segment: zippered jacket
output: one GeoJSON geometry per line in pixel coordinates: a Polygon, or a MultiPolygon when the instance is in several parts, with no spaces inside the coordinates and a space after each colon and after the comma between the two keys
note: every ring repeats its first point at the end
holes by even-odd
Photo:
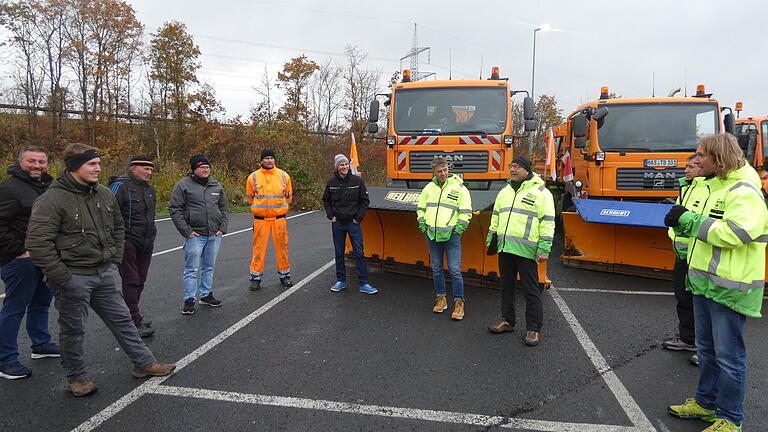
{"type": "Polygon", "coordinates": [[[271,169],[260,168],[249,175],[246,185],[246,200],[251,206],[251,211],[254,216],[265,219],[273,219],[279,216],[283,216],[288,212],[293,196],[292,184],[290,176],[282,170],[275,167],[271,169]]]}
{"type": "Polygon", "coordinates": [[[47,191],[36,200],[32,209],[26,241],[26,247],[34,264],[39,267],[48,279],[58,286],[65,286],[73,274],[82,275],[94,275],[103,273],[113,264],[122,264],[125,227],[115,198],[109,189],[100,184],[84,185],[77,182],[69,173],[65,173],[54,181],[47,191]]]}
{"type": "MultiPolygon", "coordinates": [[[[668,235],[672,242],[676,255],[681,261],[686,259],[689,243],[689,238],[687,237],[676,235],[673,228],[669,226],[668,231],[668,235]]],[[[692,185],[693,181],[688,179],[685,177],[681,177],[676,180],[678,180],[680,192],[674,204],[685,206],[690,196],[688,192],[692,185]]]]}
{"type": "Polygon", "coordinates": [[[472,206],[470,193],[459,176],[452,174],[446,180],[441,188],[438,183],[436,177],[424,187],[419,197],[417,212],[417,220],[421,231],[426,233],[429,238],[436,242],[444,242],[450,240],[452,233],[462,234],[467,228],[472,217],[472,206]]]}
{"type": "Polygon", "coordinates": [[[353,219],[359,223],[362,222],[369,205],[369,199],[367,189],[362,178],[349,173],[343,178],[336,172],[332,178],[327,182],[322,199],[324,206],[327,218],[331,220],[334,216],[338,222],[345,224],[351,223],[353,219]]]}
{"type": "Polygon", "coordinates": [[[172,193],[169,208],[171,218],[175,226],[181,235],[185,237],[194,231],[203,236],[213,236],[218,230],[226,234],[228,226],[228,205],[226,195],[220,182],[210,176],[206,185],[202,185],[193,179],[193,173],[175,183],[172,193]]]}
{"type": "Polygon", "coordinates": [[[486,244],[489,246],[494,232],[498,235],[498,251],[512,254],[531,259],[536,261],[536,254],[549,255],[552,245],[555,228],[555,215],[553,195],[544,185],[544,181],[534,173],[530,179],[523,181],[517,191],[511,186],[511,181],[497,194],[486,244]]]}
{"type": "Polygon", "coordinates": [[[154,188],[148,183],[137,179],[129,172],[115,178],[110,179],[110,189],[116,198],[123,218],[126,231],[125,237],[139,250],[152,249],[157,232],[155,224],[156,200],[156,194],[154,188]]]}
{"type": "Polygon", "coordinates": [[[679,225],[674,228],[675,234],[691,238],[687,257],[689,269],[686,285],[694,294],[704,296],[724,305],[739,313],[751,317],[760,317],[764,289],[765,265],[765,251],[768,240],[768,210],[762,195],[760,178],[752,167],[747,164],[740,168],[730,172],[725,180],[715,177],[710,178],[696,177],[690,190],[686,208],[690,210],[680,216],[679,225]]]}
{"type": "Polygon", "coordinates": [[[44,173],[39,180],[31,178],[27,173],[22,170],[20,164],[16,163],[7,168],[7,173],[11,176],[0,184],[0,267],[13,260],[18,256],[23,254],[25,250],[24,244],[28,225],[34,200],[45,192],[50,185],[53,179],[49,174],[44,173]]]}

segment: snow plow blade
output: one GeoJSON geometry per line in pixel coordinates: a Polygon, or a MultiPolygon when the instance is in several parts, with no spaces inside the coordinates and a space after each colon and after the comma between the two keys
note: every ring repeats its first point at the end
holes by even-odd
{"type": "MultiPolygon", "coordinates": [[[[431,278],[431,271],[429,253],[424,234],[419,231],[416,219],[416,211],[420,190],[380,188],[368,188],[370,204],[361,226],[364,240],[365,255],[371,267],[393,272],[431,278]]],[[[487,256],[485,242],[487,235],[494,201],[498,191],[484,191],[470,190],[474,215],[467,230],[462,234],[462,269],[465,284],[476,286],[498,287],[498,256],[487,256]]],[[[539,265],[539,281],[541,285],[548,288],[551,283],[547,278],[545,262],[539,265]]],[[[351,251],[349,243],[346,250],[351,251]]]]}

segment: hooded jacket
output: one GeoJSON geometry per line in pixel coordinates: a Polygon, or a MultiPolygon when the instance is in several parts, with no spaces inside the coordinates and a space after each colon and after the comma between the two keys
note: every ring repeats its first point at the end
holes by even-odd
{"type": "Polygon", "coordinates": [[[470,193],[459,176],[451,173],[441,188],[435,176],[423,189],[419,197],[417,212],[417,220],[420,230],[426,234],[430,240],[437,242],[445,242],[450,240],[454,232],[460,235],[467,229],[472,216],[472,205],[470,193]]]}
{"type": "Polygon", "coordinates": [[[152,248],[157,233],[155,224],[156,200],[156,194],[154,189],[148,182],[140,181],[129,172],[117,177],[110,178],[110,187],[117,200],[126,229],[125,238],[141,251],[152,248]]]}
{"type": "MultiPolygon", "coordinates": [[[[668,235],[673,243],[673,248],[677,257],[681,260],[686,260],[689,243],[689,239],[686,237],[676,235],[674,230],[671,226],[668,230],[668,235]]],[[[690,196],[689,191],[693,183],[693,179],[688,179],[685,177],[681,177],[677,179],[678,181],[680,190],[677,198],[674,204],[684,206],[688,203],[690,196]]]]}
{"type": "Polygon", "coordinates": [[[124,226],[117,202],[109,189],[99,184],[85,185],[79,183],[66,171],[62,176],[53,181],[49,189],[35,201],[31,215],[26,242],[32,260],[55,285],[64,287],[73,274],[82,275],[101,274],[113,264],[121,264],[123,255],[124,226]]]}
{"type": "Polygon", "coordinates": [[[292,182],[290,176],[284,171],[276,167],[269,169],[261,168],[250,174],[246,182],[246,200],[251,206],[251,212],[255,217],[263,219],[273,219],[283,216],[288,212],[293,196],[292,182]]]}
{"type": "Polygon", "coordinates": [[[328,220],[336,217],[337,221],[346,224],[351,223],[353,219],[359,223],[362,222],[369,205],[368,191],[362,178],[358,176],[348,173],[345,177],[341,177],[336,171],[333,178],[329,179],[326,185],[322,199],[328,220]]]}
{"type": "Polygon", "coordinates": [[[689,192],[687,211],[680,216],[678,225],[674,227],[675,234],[691,238],[687,257],[689,269],[686,285],[694,294],[704,296],[748,317],[760,317],[764,287],[766,241],[768,243],[768,210],[762,195],[760,178],[751,166],[745,164],[740,168],[729,172],[726,179],[697,177],[694,181],[689,192]]]}
{"type": "Polygon", "coordinates": [[[34,201],[49,187],[53,179],[49,174],[44,173],[39,180],[31,177],[21,169],[19,162],[7,168],[7,173],[11,176],[0,184],[0,266],[4,265],[23,254],[25,250],[24,244],[27,233],[27,229],[34,201]]]}
{"type": "Polygon", "coordinates": [[[203,236],[212,236],[218,231],[226,234],[228,226],[228,206],[227,199],[221,184],[211,176],[204,186],[193,179],[191,172],[187,177],[183,178],[176,183],[172,192],[169,208],[171,218],[175,226],[181,235],[185,237],[194,231],[203,236]]]}

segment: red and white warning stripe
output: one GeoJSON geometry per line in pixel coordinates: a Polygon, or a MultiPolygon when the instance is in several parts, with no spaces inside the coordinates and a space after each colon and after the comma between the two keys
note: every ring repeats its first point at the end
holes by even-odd
{"type": "Polygon", "coordinates": [[[427,145],[438,144],[438,136],[423,136],[414,138],[410,136],[400,136],[398,142],[399,145],[427,145]]]}
{"type": "Polygon", "coordinates": [[[484,139],[482,136],[478,136],[460,136],[459,138],[460,144],[499,144],[501,141],[501,136],[493,135],[487,135],[484,139]]]}
{"type": "Polygon", "coordinates": [[[492,170],[495,171],[499,171],[501,167],[501,156],[500,152],[495,151],[491,151],[491,162],[492,170]]]}
{"type": "Polygon", "coordinates": [[[406,167],[406,152],[398,152],[397,161],[397,169],[400,171],[405,171],[406,167]]]}

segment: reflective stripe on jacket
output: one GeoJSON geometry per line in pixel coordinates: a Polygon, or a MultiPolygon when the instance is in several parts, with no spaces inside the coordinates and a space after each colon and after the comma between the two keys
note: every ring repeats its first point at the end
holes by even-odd
{"type": "Polygon", "coordinates": [[[760,317],[764,287],[766,242],[768,242],[768,211],[760,189],[760,179],[753,168],[746,164],[740,168],[730,172],[725,180],[715,177],[708,179],[701,177],[695,178],[686,207],[690,210],[680,217],[680,224],[674,228],[676,234],[691,237],[688,256],[689,270],[686,287],[696,295],[702,295],[726,306],[741,314],[752,317],[760,317]]]}
{"type": "Polygon", "coordinates": [[[417,220],[420,227],[426,227],[426,233],[431,240],[438,242],[444,242],[450,240],[452,233],[462,234],[468,226],[472,216],[472,207],[470,193],[463,183],[462,179],[455,175],[450,175],[441,188],[435,178],[425,186],[420,195],[417,210],[417,220]]]}
{"type": "Polygon", "coordinates": [[[275,167],[269,170],[262,168],[258,169],[248,176],[246,187],[246,200],[251,206],[252,215],[268,219],[284,215],[288,212],[293,195],[292,190],[292,185],[290,176],[284,171],[275,167]]]}
{"type": "Polygon", "coordinates": [[[534,173],[531,178],[523,182],[517,191],[509,184],[497,194],[486,244],[490,245],[491,238],[495,232],[498,236],[498,251],[508,253],[535,260],[537,254],[548,255],[551,250],[555,228],[555,218],[554,201],[551,193],[544,185],[544,181],[534,173]]]}
{"type": "MultiPolygon", "coordinates": [[[[672,241],[674,250],[677,257],[681,260],[686,260],[689,243],[689,238],[675,234],[674,230],[671,226],[668,230],[668,236],[672,241]]],[[[690,181],[685,177],[681,177],[677,179],[680,186],[680,192],[674,204],[685,206],[690,196],[689,192],[692,185],[692,181],[690,181]]]]}

